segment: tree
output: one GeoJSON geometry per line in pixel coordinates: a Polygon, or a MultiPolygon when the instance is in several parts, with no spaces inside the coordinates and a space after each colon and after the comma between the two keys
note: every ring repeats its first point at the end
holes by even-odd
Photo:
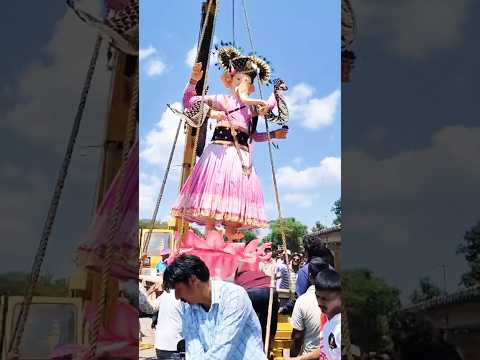
{"type": "Polygon", "coordinates": [[[326,228],[320,221],[317,221],[313,227],[311,228],[311,232],[313,233],[317,232],[326,228]]]}
{"type": "Polygon", "coordinates": [[[259,236],[256,233],[250,230],[245,230],[247,231],[242,231],[245,236],[244,237],[241,241],[246,243],[247,244],[251,241],[257,238],[259,236]]]}
{"type": "MultiPolygon", "coordinates": [[[[149,229],[151,226],[151,219],[140,219],[139,222],[139,227],[149,229]]],[[[166,222],[161,222],[157,220],[156,220],[154,224],[154,228],[157,229],[167,229],[168,227],[168,223],[166,222]]]]}
{"type": "Polygon", "coordinates": [[[388,346],[389,329],[387,324],[392,315],[397,312],[400,307],[399,290],[386,284],[383,280],[372,275],[371,270],[361,269],[342,272],[342,289],[343,297],[348,316],[348,320],[351,336],[351,342],[359,346],[364,351],[375,351],[388,346]]]}
{"type": "MultiPolygon", "coordinates": [[[[18,272],[11,272],[9,273],[0,274],[0,295],[4,294],[11,296],[24,296],[25,287],[30,281],[30,274],[18,272]]],[[[48,275],[40,275],[36,287],[34,291],[34,295],[39,296],[58,296],[62,297],[67,296],[69,292],[67,279],[62,278],[56,279],[47,274],[48,275]]]]}
{"type": "Polygon", "coordinates": [[[277,248],[283,245],[282,236],[282,227],[285,234],[288,249],[293,252],[299,251],[302,241],[303,237],[307,234],[308,230],[307,226],[301,223],[294,218],[286,218],[281,220],[274,220],[269,222],[271,233],[267,236],[266,241],[272,242],[272,247],[277,248]]]}
{"type": "Polygon", "coordinates": [[[419,281],[419,288],[414,290],[410,296],[410,301],[414,304],[420,303],[427,300],[440,296],[442,292],[439,287],[432,283],[431,279],[428,277],[422,277],[419,281]]]}
{"type": "Polygon", "coordinates": [[[457,248],[457,253],[464,254],[466,260],[470,268],[470,270],[462,275],[461,285],[462,284],[467,287],[471,287],[475,285],[480,283],[480,221],[465,233],[463,241],[457,248]]]}
{"type": "Polygon", "coordinates": [[[341,198],[334,202],[334,206],[331,209],[332,212],[336,215],[336,219],[334,219],[333,224],[339,226],[337,225],[342,225],[342,211],[341,198]]]}

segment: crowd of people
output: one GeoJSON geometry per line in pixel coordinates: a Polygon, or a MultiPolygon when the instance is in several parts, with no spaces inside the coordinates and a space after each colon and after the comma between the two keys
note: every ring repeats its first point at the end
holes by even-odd
{"type": "Polygon", "coordinates": [[[271,349],[277,328],[278,314],[288,314],[293,331],[289,359],[301,360],[312,359],[341,359],[341,282],[339,274],[335,271],[333,254],[316,238],[304,244],[305,254],[297,253],[289,254],[289,265],[285,263],[284,251],[277,251],[270,261],[262,264],[258,269],[238,269],[233,281],[224,281],[211,278],[209,269],[201,259],[192,255],[180,255],[168,266],[159,266],[159,274],[162,279],[147,290],[140,284],[139,310],[155,318],[155,346],[157,359],[177,359],[208,360],[266,359],[265,348],[270,295],[272,298],[272,316],[269,336],[271,349]],[[285,301],[279,300],[279,293],[283,289],[296,294],[285,301]]]}

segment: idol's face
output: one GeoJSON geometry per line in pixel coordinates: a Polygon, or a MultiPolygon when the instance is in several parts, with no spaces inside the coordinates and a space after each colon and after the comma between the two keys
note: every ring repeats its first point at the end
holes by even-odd
{"type": "Polygon", "coordinates": [[[240,73],[236,73],[232,78],[232,87],[236,88],[237,87],[241,85],[246,87],[247,89],[252,85],[250,77],[246,74],[240,73]]]}

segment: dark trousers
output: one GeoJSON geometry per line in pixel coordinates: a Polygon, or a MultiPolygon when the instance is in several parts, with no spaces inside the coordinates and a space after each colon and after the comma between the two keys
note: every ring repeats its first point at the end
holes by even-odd
{"type": "MultiPolygon", "coordinates": [[[[264,343],[265,343],[268,314],[269,297],[270,289],[268,288],[255,288],[247,290],[248,295],[252,303],[254,309],[259,319],[261,325],[262,331],[262,339],[264,343]]],[[[272,314],[270,332],[270,340],[275,336],[277,330],[278,312],[279,308],[278,293],[274,288],[273,293],[272,314]]]]}
{"type": "Polygon", "coordinates": [[[174,351],[167,351],[156,349],[156,353],[157,357],[158,360],[181,360],[185,359],[185,356],[181,353],[174,351]]]}

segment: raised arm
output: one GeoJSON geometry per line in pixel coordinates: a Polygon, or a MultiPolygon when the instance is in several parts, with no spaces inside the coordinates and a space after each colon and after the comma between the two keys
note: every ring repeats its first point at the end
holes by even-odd
{"type": "MultiPolygon", "coordinates": [[[[191,107],[194,103],[202,99],[202,96],[197,94],[196,90],[196,86],[197,82],[201,79],[203,75],[203,71],[201,69],[202,63],[197,63],[193,65],[191,77],[184,91],[183,100],[183,107],[187,108],[191,107]]],[[[210,107],[216,110],[223,110],[217,95],[205,95],[204,100],[210,107]]]]}
{"type": "Polygon", "coordinates": [[[139,307],[140,311],[141,311],[148,314],[152,314],[159,310],[159,302],[154,300],[150,300],[148,295],[147,292],[143,286],[143,285],[139,284],[139,307]]]}
{"type": "MultiPolygon", "coordinates": [[[[288,133],[288,129],[285,129],[281,128],[283,129],[279,129],[272,131],[270,131],[270,138],[273,139],[284,139],[286,138],[288,133]]],[[[268,140],[267,133],[265,132],[261,133],[255,132],[252,135],[253,140],[256,142],[263,142],[268,140]]]]}

